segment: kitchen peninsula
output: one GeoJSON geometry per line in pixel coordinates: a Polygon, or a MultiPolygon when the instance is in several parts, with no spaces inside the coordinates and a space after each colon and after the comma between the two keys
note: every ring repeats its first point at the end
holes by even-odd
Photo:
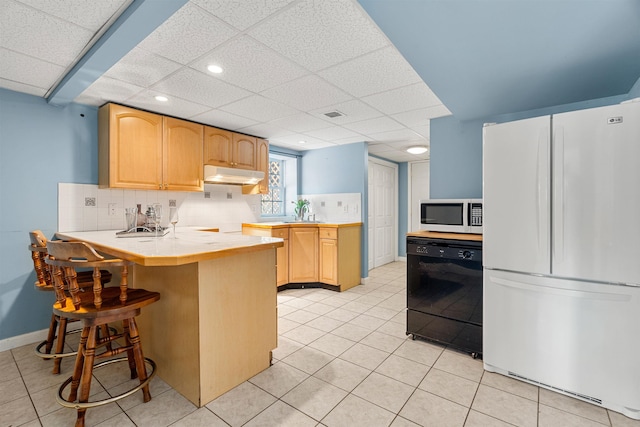
{"type": "Polygon", "coordinates": [[[59,232],[55,235],[61,239],[85,241],[102,253],[135,262],[130,282],[132,286],[160,292],[161,300],[141,312],[139,323],[144,353],[157,363],[159,376],[196,405],[202,406],[270,366],[271,351],[277,347],[276,280],[276,248],[283,247],[283,241],[278,238],[232,235],[208,232],[194,228],[179,228],[176,240],[171,233],[163,237],[139,237],[117,238],[115,231],[71,232],[59,232]]]}

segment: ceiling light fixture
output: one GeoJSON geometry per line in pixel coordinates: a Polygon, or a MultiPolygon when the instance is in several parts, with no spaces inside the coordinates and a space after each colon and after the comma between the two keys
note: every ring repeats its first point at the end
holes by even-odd
{"type": "Polygon", "coordinates": [[[306,144],[306,140],[301,140],[297,142],[300,144],[306,144]]]}
{"type": "Polygon", "coordinates": [[[155,99],[160,102],[167,102],[168,100],[168,98],[167,97],[158,95],[159,96],[155,96],[155,99]]]}
{"type": "Polygon", "coordinates": [[[412,154],[422,154],[428,151],[428,147],[424,146],[414,146],[407,148],[406,151],[412,154]]]}
{"type": "Polygon", "coordinates": [[[219,74],[223,72],[223,70],[220,66],[216,65],[209,65],[207,68],[209,72],[216,74],[219,74]]]}

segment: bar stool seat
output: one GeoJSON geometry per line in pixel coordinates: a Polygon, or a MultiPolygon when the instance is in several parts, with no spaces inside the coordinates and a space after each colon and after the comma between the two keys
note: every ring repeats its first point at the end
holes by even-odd
{"type": "MultiPolygon", "coordinates": [[[[54,365],[52,371],[55,375],[60,373],[62,358],[74,356],[78,353],[76,351],[66,352],[64,350],[66,338],[68,334],[67,329],[69,319],[57,315],[52,312],[47,338],[36,346],[35,351],[36,355],[44,359],[54,359],[54,365]],[[55,343],[56,347],[54,351],[53,347],[55,343]]],[[[36,276],[35,288],[40,291],[50,292],[54,293],[54,287],[51,272],[49,266],[44,262],[47,255],[47,240],[43,233],[39,230],[35,230],[29,233],[30,237],[30,248],[36,276]]],[[[93,275],[93,271],[82,271],[77,274],[78,285],[81,289],[92,288],[94,280],[93,275]]],[[[111,281],[112,273],[107,270],[101,270],[101,282],[103,286],[111,281]]],[[[103,334],[109,333],[105,326],[103,330],[103,334]]],[[[70,332],[73,333],[79,332],[79,330],[70,332]]]]}
{"type": "Polygon", "coordinates": [[[126,397],[141,389],[144,402],[150,401],[149,382],[155,374],[156,366],[152,360],[144,357],[135,317],[139,315],[142,307],[152,304],[160,299],[160,294],[142,289],[128,289],[128,270],[132,263],[121,259],[106,259],[100,255],[90,246],[83,242],[67,242],[51,241],[47,243],[48,255],[45,262],[51,266],[55,287],[56,301],[53,307],[54,313],[62,317],[80,320],[83,326],[73,373],[58,389],[57,402],[64,406],[77,409],[76,427],[84,426],[85,413],[88,408],[104,405],[126,397]],[[128,361],[131,379],[139,378],[139,385],[117,396],[102,400],[89,402],[90,389],[93,370],[108,364],[128,361]],[[108,266],[121,268],[121,279],[120,286],[103,288],[100,282],[100,269],[108,266]],[[94,286],[91,292],[80,292],[77,280],[76,268],[93,267],[94,286]],[[100,338],[98,331],[103,324],[122,321],[123,333],[100,338]],[[126,341],[123,346],[107,349],[96,355],[96,350],[122,338],[126,341]],[[109,359],[94,366],[95,358],[109,358],[126,352],[126,357],[109,359]],[[64,398],[64,390],[70,385],[68,397],[64,398]],[[147,363],[151,368],[151,372],[147,374],[147,363]],[[65,281],[69,294],[64,292],[65,281]]]}

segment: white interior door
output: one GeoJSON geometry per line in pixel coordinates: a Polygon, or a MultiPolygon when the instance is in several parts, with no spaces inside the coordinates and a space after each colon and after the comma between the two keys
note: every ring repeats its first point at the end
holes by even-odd
{"type": "Polygon", "coordinates": [[[419,231],[420,227],[420,210],[419,201],[429,199],[429,187],[430,183],[429,178],[429,161],[423,162],[415,162],[409,163],[409,186],[410,190],[409,211],[409,216],[408,221],[409,227],[408,232],[419,231]]]}
{"type": "Polygon", "coordinates": [[[369,224],[370,230],[369,250],[370,268],[374,268],[394,261],[397,253],[397,193],[396,189],[397,177],[397,165],[377,159],[369,159],[369,184],[370,188],[369,199],[369,224]]]}

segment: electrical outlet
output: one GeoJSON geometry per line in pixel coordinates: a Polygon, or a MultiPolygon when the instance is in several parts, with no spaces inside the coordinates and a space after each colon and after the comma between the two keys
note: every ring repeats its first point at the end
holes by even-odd
{"type": "Polygon", "coordinates": [[[226,194],[226,198],[228,199],[232,199],[233,195],[231,192],[227,192],[226,194]]]}
{"type": "Polygon", "coordinates": [[[170,199],[169,202],[169,207],[176,207],[176,200],[174,199],[170,199]]]}
{"type": "Polygon", "coordinates": [[[342,205],[342,201],[338,201],[337,204],[338,207],[341,207],[342,205]]]}
{"type": "Polygon", "coordinates": [[[109,203],[108,206],[108,216],[115,216],[116,214],[116,203],[109,203]]]}
{"type": "Polygon", "coordinates": [[[325,207],[325,202],[323,201],[321,201],[320,204],[321,207],[325,207]]]}
{"type": "Polygon", "coordinates": [[[206,199],[210,199],[211,197],[211,193],[207,191],[208,192],[204,192],[204,198],[206,199]]]}
{"type": "Polygon", "coordinates": [[[347,204],[346,203],[343,207],[343,211],[346,213],[350,212],[349,211],[349,205],[347,204]]]}
{"type": "Polygon", "coordinates": [[[96,205],[96,198],[94,197],[85,197],[85,207],[89,207],[90,206],[95,207],[96,205]]]}

